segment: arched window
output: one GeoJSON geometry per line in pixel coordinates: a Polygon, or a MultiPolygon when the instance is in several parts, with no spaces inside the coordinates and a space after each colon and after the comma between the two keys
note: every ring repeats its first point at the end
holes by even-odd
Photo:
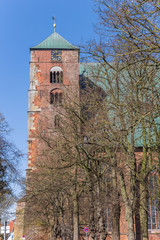
{"type": "Polygon", "coordinates": [[[59,67],[53,67],[50,71],[50,83],[63,83],[63,70],[59,67]]]}
{"type": "Polygon", "coordinates": [[[53,104],[54,106],[58,106],[62,105],[62,98],[63,98],[61,90],[57,89],[53,89],[50,93],[50,104],[53,104]]]}

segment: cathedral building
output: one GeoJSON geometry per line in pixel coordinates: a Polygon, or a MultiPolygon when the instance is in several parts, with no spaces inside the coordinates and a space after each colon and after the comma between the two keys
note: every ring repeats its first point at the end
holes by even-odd
{"type": "MultiPolygon", "coordinates": [[[[31,48],[30,49],[31,58],[30,61],[30,85],[28,95],[29,100],[28,113],[28,155],[27,178],[27,184],[29,184],[31,173],[36,168],[37,152],[37,140],[35,136],[41,124],[41,128],[43,129],[43,122],[45,122],[45,116],[52,116],[50,119],[54,122],[55,128],[59,123],[58,114],[63,100],[68,93],[71,99],[77,98],[77,101],[80,97],[80,88],[84,87],[82,83],[83,79],[83,75],[85,75],[83,66],[79,64],[79,48],[71,44],[67,41],[55,31],[55,25],[54,27],[54,32],[47,38],[39,44],[31,48]]],[[[32,226],[28,223],[27,210],[27,203],[22,199],[17,202],[17,210],[15,227],[14,240],[26,239],[34,240],[37,233],[33,231],[32,226]]],[[[150,204],[149,213],[150,215],[149,230],[152,235],[150,235],[150,240],[156,240],[160,239],[160,231],[156,215],[159,211],[153,208],[154,204],[150,204]]],[[[127,238],[126,224],[121,223],[121,239],[126,240],[127,238]]],[[[42,235],[37,239],[50,240],[49,235],[43,237],[42,235]]],[[[123,213],[120,221],[125,222],[123,213]]]]}

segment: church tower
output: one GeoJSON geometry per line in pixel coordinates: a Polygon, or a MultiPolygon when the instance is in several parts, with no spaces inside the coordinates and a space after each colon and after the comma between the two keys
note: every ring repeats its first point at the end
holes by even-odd
{"type": "MultiPolygon", "coordinates": [[[[57,113],[62,104],[64,96],[69,93],[71,94],[70,98],[72,98],[72,95],[79,99],[79,49],[71,44],[67,41],[55,31],[55,23],[54,26],[54,32],[47,38],[39,44],[31,48],[30,49],[31,56],[30,65],[30,84],[28,98],[29,96],[28,117],[28,155],[27,178],[27,185],[29,185],[29,181],[32,180],[32,172],[36,167],[37,155],[37,140],[35,136],[40,127],[41,120],[46,116],[49,122],[50,116],[51,114],[56,126],[57,122],[57,113]]],[[[17,204],[16,218],[14,239],[17,240],[24,239],[22,238],[32,240],[35,239],[35,232],[32,237],[32,227],[26,219],[28,219],[27,214],[27,204],[26,200],[21,199],[17,204]],[[29,232],[29,236],[27,236],[29,232]]]]}
{"type": "Polygon", "coordinates": [[[54,117],[54,121],[56,125],[56,119],[58,106],[62,104],[63,99],[67,92],[79,96],[79,49],[71,44],[58,34],[55,30],[55,24],[54,26],[54,33],[52,34],[46,39],[39,44],[31,48],[30,77],[29,101],[28,118],[28,170],[32,170],[34,166],[35,157],[36,141],[34,141],[34,136],[35,132],[39,126],[40,119],[44,116],[49,116],[49,112],[52,111],[52,117],[54,117]]]}

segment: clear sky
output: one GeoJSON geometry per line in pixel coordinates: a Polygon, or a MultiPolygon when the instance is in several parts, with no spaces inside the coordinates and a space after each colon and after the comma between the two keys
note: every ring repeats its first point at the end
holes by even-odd
{"type": "MultiPolygon", "coordinates": [[[[75,45],[79,45],[94,38],[95,37],[94,26],[96,23],[96,15],[93,10],[94,6],[94,0],[0,0],[0,49],[1,47],[0,56],[0,112],[4,115],[12,130],[10,138],[23,153],[27,154],[27,120],[28,100],[29,78],[29,69],[30,53],[29,48],[38,44],[53,33],[53,22],[52,17],[55,13],[56,19],[56,31],[63,37],[71,43],[75,45]]],[[[27,160],[25,156],[21,164],[23,173],[24,175],[27,164],[27,160]]]]}

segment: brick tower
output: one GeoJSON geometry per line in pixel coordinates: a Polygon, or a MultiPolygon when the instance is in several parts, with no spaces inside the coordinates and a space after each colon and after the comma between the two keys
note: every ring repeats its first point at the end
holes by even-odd
{"type": "MultiPolygon", "coordinates": [[[[54,27],[54,32],[46,39],[39,44],[29,49],[31,53],[30,70],[30,79],[29,98],[28,121],[28,156],[27,179],[27,184],[29,184],[28,178],[32,178],[32,172],[35,168],[37,159],[36,157],[37,141],[35,135],[39,127],[39,123],[40,123],[44,116],[48,116],[48,120],[51,112],[52,112],[52,117],[56,125],[56,120],[58,109],[60,106],[66,93],[73,94],[79,98],[79,49],[71,44],[58,34],[55,30],[55,24],[54,27]]],[[[27,215],[26,206],[27,202],[22,200],[17,203],[17,210],[16,217],[15,232],[14,239],[18,240],[22,239],[22,235],[27,235],[28,230],[28,223],[26,223],[26,213],[27,215]]],[[[35,236],[30,235],[29,238],[26,236],[26,239],[35,239],[35,236]]],[[[30,230],[29,232],[32,232],[32,228],[33,227],[29,226],[30,230]]]]}
{"type": "Polygon", "coordinates": [[[78,60],[79,50],[78,48],[72,45],[63,38],[55,31],[55,32],[42,42],[31,49],[30,76],[29,102],[28,121],[28,168],[30,171],[34,167],[35,151],[34,139],[33,135],[38,126],[38,120],[43,116],[49,114],[50,110],[55,113],[55,118],[56,116],[57,106],[61,104],[63,97],[68,91],[75,94],[79,95],[79,64],[78,60]]]}

